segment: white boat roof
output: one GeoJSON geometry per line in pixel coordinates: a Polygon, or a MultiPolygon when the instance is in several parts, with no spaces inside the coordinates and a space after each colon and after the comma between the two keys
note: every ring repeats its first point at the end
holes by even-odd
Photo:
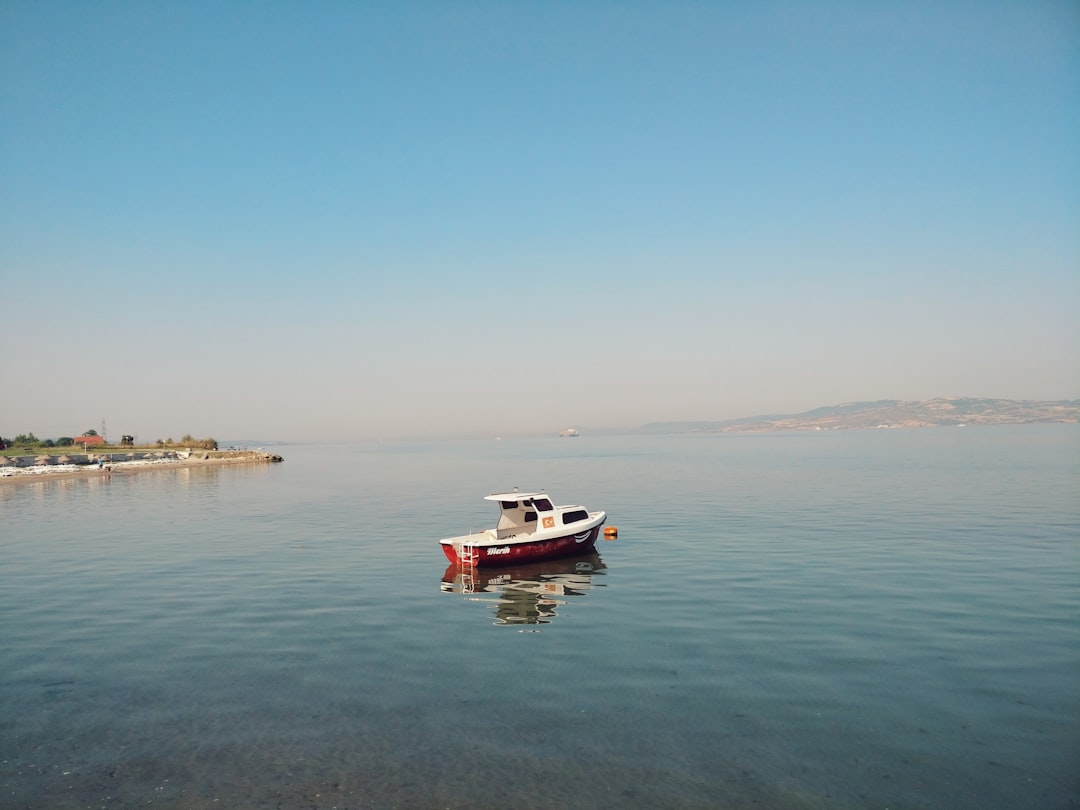
{"type": "Polygon", "coordinates": [[[498,493],[485,496],[484,500],[495,501],[516,501],[544,497],[548,497],[544,492],[521,492],[515,491],[508,493],[498,493]]]}

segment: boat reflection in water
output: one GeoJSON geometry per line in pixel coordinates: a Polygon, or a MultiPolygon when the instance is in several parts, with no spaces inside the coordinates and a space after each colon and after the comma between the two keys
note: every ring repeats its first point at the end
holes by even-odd
{"type": "Polygon", "coordinates": [[[587,555],[501,568],[474,568],[451,564],[442,577],[441,590],[448,593],[461,593],[475,601],[488,602],[494,606],[496,625],[520,626],[550,623],[557,614],[557,609],[569,603],[570,599],[582,597],[594,587],[603,587],[603,583],[596,582],[606,567],[597,553],[587,555]]]}

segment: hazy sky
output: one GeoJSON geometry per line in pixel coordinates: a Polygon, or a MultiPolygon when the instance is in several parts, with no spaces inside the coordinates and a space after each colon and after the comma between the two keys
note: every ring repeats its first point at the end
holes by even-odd
{"type": "Polygon", "coordinates": [[[0,434],[73,435],[107,421],[109,434],[296,440],[467,434],[489,436],[795,411],[852,400],[952,395],[1058,399],[1080,397],[1080,9],[1076,2],[538,2],[0,2],[0,434]]]}

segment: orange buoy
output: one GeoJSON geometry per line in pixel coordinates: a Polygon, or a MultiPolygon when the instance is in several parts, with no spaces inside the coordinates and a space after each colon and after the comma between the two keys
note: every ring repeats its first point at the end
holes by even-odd
{"type": "Polygon", "coordinates": [[[605,540],[615,540],[618,535],[618,531],[617,527],[610,526],[605,528],[603,533],[605,540]]]}

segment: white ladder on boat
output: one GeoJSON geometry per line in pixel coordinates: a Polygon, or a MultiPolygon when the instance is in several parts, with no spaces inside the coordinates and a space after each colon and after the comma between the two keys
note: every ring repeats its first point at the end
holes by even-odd
{"type": "Polygon", "coordinates": [[[474,542],[468,541],[464,541],[455,544],[455,550],[460,564],[464,567],[474,568],[478,562],[480,553],[477,548],[474,542]]]}

